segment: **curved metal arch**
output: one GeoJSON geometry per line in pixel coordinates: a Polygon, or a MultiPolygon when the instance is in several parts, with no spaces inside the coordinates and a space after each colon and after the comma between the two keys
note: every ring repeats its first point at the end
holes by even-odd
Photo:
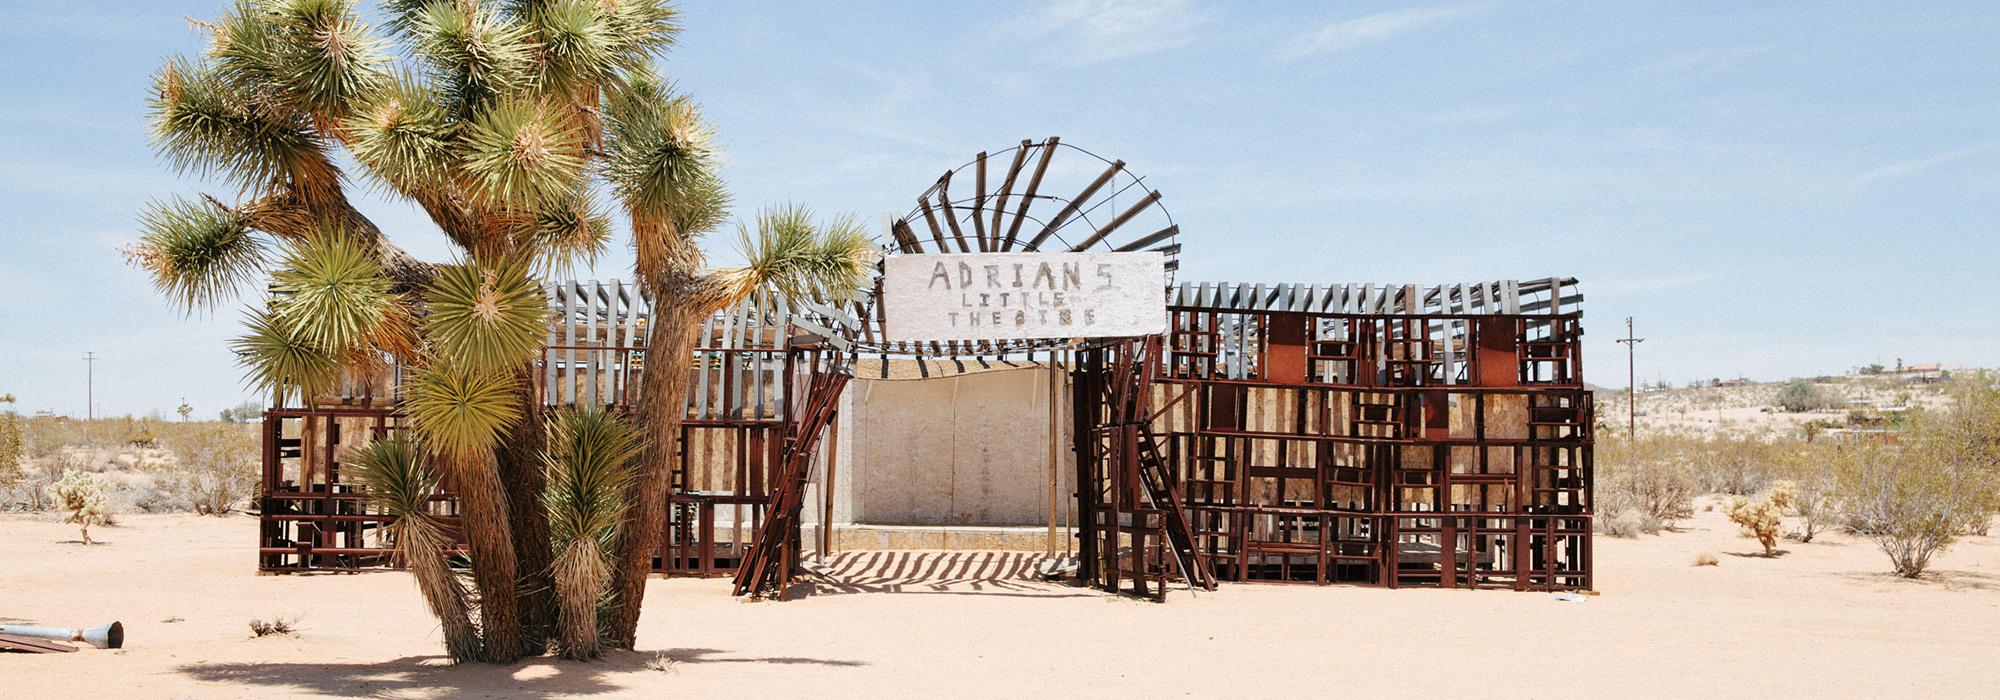
{"type": "MultiPolygon", "coordinates": [[[[1130,171],[1124,160],[1111,160],[1053,137],[1028,141],[994,152],[982,152],[969,161],[946,172],[918,196],[915,208],[889,224],[888,239],[882,243],[884,255],[938,253],[1089,251],[1156,251],[1166,256],[1166,285],[1170,285],[1178,266],[1179,228],[1161,201],[1161,194],[1147,185],[1144,177],[1130,171]]],[[[1058,340],[1027,340],[1003,342],[887,342],[877,297],[880,290],[878,265],[877,282],[854,310],[862,322],[854,343],[858,352],[936,357],[992,356],[1035,351],[1064,344],[1058,340]]]]}

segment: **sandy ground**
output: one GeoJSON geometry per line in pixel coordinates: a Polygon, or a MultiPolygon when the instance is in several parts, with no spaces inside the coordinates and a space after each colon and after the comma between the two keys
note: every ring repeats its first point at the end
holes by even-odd
{"type": "Polygon", "coordinates": [[[435,627],[406,574],[256,576],[249,551],[256,523],[250,517],[136,516],[100,534],[106,544],[81,547],[70,527],[22,516],[0,517],[0,621],[82,625],[122,619],[127,629],[127,649],[54,655],[0,655],[0,675],[7,687],[79,697],[209,698],[299,696],[462,698],[534,696],[661,697],[1024,697],[1034,695],[1270,697],[1465,695],[1481,697],[1994,697],[1992,664],[2000,643],[2000,539],[1969,539],[1937,560],[1940,576],[1908,582],[1883,575],[1886,561],[1869,543],[1833,536],[1767,560],[1714,512],[1702,512],[1679,532],[1633,540],[1598,539],[1601,597],[1565,603],[1546,593],[1227,585],[1216,593],[1175,592],[1164,606],[1024,579],[1033,560],[1001,553],[853,554],[838,561],[844,582],[790,602],[738,602],[722,580],[654,580],[649,589],[641,648],[594,664],[537,659],[508,668],[445,665],[435,627]],[[248,620],[297,616],[302,631],[295,637],[250,638],[248,620]],[[1689,566],[1702,551],[1719,555],[1718,567],[1689,566]]]}

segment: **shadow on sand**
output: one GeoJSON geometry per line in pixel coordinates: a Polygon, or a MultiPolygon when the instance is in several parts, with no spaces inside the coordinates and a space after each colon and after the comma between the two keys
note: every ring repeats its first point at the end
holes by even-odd
{"type": "Polygon", "coordinates": [[[565,661],[551,657],[531,658],[504,668],[479,663],[453,664],[444,656],[408,656],[376,663],[200,663],[181,666],[176,670],[199,681],[244,686],[259,686],[276,691],[346,697],[398,694],[410,691],[431,691],[436,698],[486,698],[508,695],[534,696],[553,693],[588,695],[625,689],[625,685],[612,681],[616,675],[656,672],[660,658],[674,664],[766,664],[859,667],[867,664],[860,661],[798,657],[768,657],[734,656],[723,650],[700,648],[609,652],[596,662],[565,661]]]}
{"type": "MultiPolygon", "coordinates": [[[[822,562],[828,577],[799,587],[802,595],[885,594],[942,594],[1050,598],[1075,597],[1098,597],[1065,583],[1043,581],[1034,569],[1043,556],[1034,553],[986,551],[869,551],[836,554],[822,562]]],[[[788,592],[787,599],[799,595],[788,592]]]]}
{"type": "Polygon", "coordinates": [[[1937,587],[1949,591],[2000,591],[2000,576],[1970,571],[1933,569],[1925,572],[1916,578],[1904,578],[1887,571],[1855,572],[1840,572],[1835,575],[1849,581],[1882,585],[1924,587],[1937,587]]]}

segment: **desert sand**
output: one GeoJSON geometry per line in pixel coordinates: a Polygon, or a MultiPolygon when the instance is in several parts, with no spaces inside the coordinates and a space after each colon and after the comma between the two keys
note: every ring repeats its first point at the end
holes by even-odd
{"type": "Polygon", "coordinates": [[[0,516],[0,621],[78,625],[123,620],[128,648],[45,655],[0,654],[0,676],[12,691],[91,698],[372,697],[390,698],[594,697],[1025,697],[1037,695],[1240,697],[1461,694],[1482,697],[1994,697],[1992,666],[2000,639],[2000,539],[1967,539],[1935,561],[1937,574],[1917,582],[1892,578],[1872,544],[1836,535],[1808,544],[1786,543],[1777,559],[1746,555],[1759,549],[1711,510],[1699,513],[1679,531],[1629,541],[1598,537],[1600,596],[1567,603],[1548,593],[1226,584],[1213,594],[1175,590],[1163,606],[1030,579],[1031,556],[998,553],[850,553],[835,560],[842,582],[786,602],[743,602],[729,596],[727,580],[654,580],[650,585],[639,651],[588,664],[537,658],[508,668],[444,663],[435,626],[405,573],[258,577],[250,553],[257,521],[250,517],[136,516],[96,533],[106,544],[84,547],[71,527],[29,516],[0,516]],[[248,620],[297,617],[297,636],[251,638],[248,620]],[[1690,566],[1704,551],[1719,556],[1719,567],[1690,566]]]}

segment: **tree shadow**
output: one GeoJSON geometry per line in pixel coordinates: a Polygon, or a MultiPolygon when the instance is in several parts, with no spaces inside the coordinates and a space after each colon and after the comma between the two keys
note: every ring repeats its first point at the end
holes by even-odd
{"type": "MultiPolygon", "coordinates": [[[[898,594],[930,594],[1046,598],[1097,597],[1093,594],[1076,592],[1076,587],[1060,582],[1043,580],[1034,568],[1042,556],[1026,552],[980,551],[878,551],[836,553],[822,562],[827,574],[824,579],[793,587],[804,589],[797,595],[898,594]]],[[[796,597],[789,590],[786,599],[796,597]]]]}
{"type": "Polygon", "coordinates": [[[1792,550],[1772,550],[1769,555],[1762,552],[1721,552],[1737,558],[1746,558],[1746,560],[1774,560],[1774,558],[1783,558],[1788,554],[1792,554],[1792,550]]]}
{"type": "Polygon", "coordinates": [[[1985,573],[1957,570],[1944,570],[1932,569],[1915,578],[1908,578],[1897,575],[1890,571],[1844,572],[1834,573],[1840,578],[1854,582],[1919,587],[1935,587],[1950,591],[2000,591],[2000,576],[1985,573]]]}
{"type": "Polygon", "coordinates": [[[71,539],[69,540],[59,540],[54,543],[59,544],[78,545],[88,547],[113,544],[112,542],[100,540],[93,540],[89,542],[85,542],[79,539],[71,539]]]}
{"type": "Polygon", "coordinates": [[[280,692],[317,694],[337,697],[382,696],[410,691],[429,691],[439,698],[488,698],[500,696],[562,694],[587,695],[623,690],[628,685],[614,682],[620,675],[636,681],[638,674],[651,673],[657,659],[666,659],[675,664],[763,664],[856,667],[868,665],[862,661],[800,657],[733,656],[729,651],[704,648],[682,648],[650,651],[611,651],[595,662],[561,660],[553,657],[536,657],[502,667],[480,663],[453,664],[443,655],[407,656],[377,663],[201,663],[181,665],[175,671],[199,681],[242,687],[257,686],[280,692]]]}

